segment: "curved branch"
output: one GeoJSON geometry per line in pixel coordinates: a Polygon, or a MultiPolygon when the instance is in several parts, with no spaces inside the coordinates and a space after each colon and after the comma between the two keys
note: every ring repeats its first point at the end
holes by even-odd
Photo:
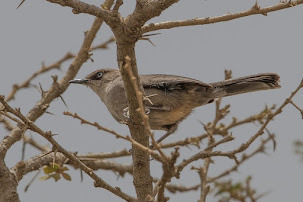
{"type": "Polygon", "coordinates": [[[77,158],[76,155],[70,152],[65,149],[53,138],[53,134],[49,131],[45,132],[42,130],[37,126],[29,119],[22,114],[21,113],[19,108],[15,110],[8,105],[4,100],[4,96],[0,96],[0,101],[8,112],[9,112],[20,118],[24,123],[25,124],[19,123],[18,125],[23,128],[29,129],[39,134],[49,141],[53,146],[53,151],[55,152],[59,151],[60,152],[67,158],[71,161],[72,161],[74,165],[80,168],[95,181],[95,185],[96,187],[100,187],[106,189],[116,195],[128,201],[132,201],[136,200],[132,197],[121,191],[122,190],[111,186],[93,172],[93,169],[90,168],[77,158]]]}
{"type": "Polygon", "coordinates": [[[303,79],[302,79],[299,85],[291,94],[280,106],[280,107],[273,112],[274,113],[269,114],[264,122],[257,132],[248,140],[239,146],[237,149],[227,152],[216,151],[212,152],[208,152],[205,150],[202,151],[197,153],[185,160],[177,166],[176,167],[176,174],[175,174],[177,178],[179,177],[180,173],[186,166],[195,161],[199,159],[203,159],[216,156],[223,156],[228,157],[235,160],[236,163],[239,164],[239,162],[236,157],[236,154],[240,153],[247,149],[257,138],[263,134],[266,127],[273,118],[282,112],[282,109],[288,104],[289,104],[292,99],[303,86],[303,79]]]}
{"type": "MultiPolygon", "coordinates": [[[[111,17],[111,13],[109,10],[105,9],[102,6],[101,8],[96,6],[85,3],[78,0],[46,0],[49,2],[53,3],[58,4],[64,7],[67,6],[73,8],[72,12],[75,14],[84,13],[88,14],[101,18],[105,21],[108,21],[111,17]]],[[[114,1],[112,0],[110,0],[111,5],[112,5],[114,1]]]]}
{"type": "MultiPolygon", "coordinates": [[[[74,78],[79,70],[83,63],[86,62],[89,57],[88,50],[89,50],[98,30],[99,30],[103,22],[103,20],[99,18],[96,18],[90,30],[86,33],[85,38],[79,51],[77,55],[72,63],[69,67],[65,75],[61,81],[57,82],[57,79],[54,79],[53,85],[50,88],[45,94],[40,101],[38,101],[36,105],[31,109],[27,116],[28,119],[34,122],[36,120],[45,113],[50,104],[54,99],[58,97],[66,90],[69,85],[68,81],[74,78]]],[[[8,136],[0,142],[0,157],[5,156],[6,152],[15,142],[19,141],[24,133],[28,129],[24,127],[15,127],[11,132],[9,136],[8,136]]],[[[111,5],[107,2],[106,0],[106,5],[111,5]]],[[[109,7],[111,6],[106,6],[109,7]]]]}
{"type": "MultiPolygon", "coordinates": [[[[41,157],[41,155],[37,156],[35,156],[25,161],[22,161],[16,164],[15,166],[10,169],[12,173],[14,173],[18,180],[19,182],[23,177],[24,175],[36,170],[38,170],[45,165],[49,165],[49,163],[53,162],[54,156],[54,152],[48,154],[41,157]]],[[[109,170],[117,172],[122,176],[126,173],[132,174],[132,165],[130,164],[121,164],[111,161],[103,160],[89,159],[85,159],[79,158],[84,164],[93,170],[97,170],[101,169],[105,170],[109,170]]],[[[72,161],[66,161],[67,158],[61,153],[57,151],[55,159],[57,163],[63,163],[68,164],[77,168],[73,163],[72,161]]]]}
{"type": "Polygon", "coordinates": [[[141,27],[149,20],[157,16],[158,16],[165,10],[171,6],[175,3],[176,3],[180,0],[156,0],[154,1],[138,1],[136,2],[136,6],[134,12],[126,18],[129,22],[133,23],[134,26],[138,26],[141,27]]]}
{"type": "Polygon", "coordinates": [[[221,16],[202,18],[196,18],[187,20],[173,21],[164,22],[156,23],[151,23],[142,27],[142,33],[145,33],[158,30],[164,29],[168,29],[187,26],[210,24],[227,21],[233,20],[235,19],[253,15],[261,14],[267,16],[267,13],[292,7],[296,6],[300,4],[303,4],[303,0],[298,0],[294,1],[285,1],[281,2],[276,5],[268,7],[262,8],[256,3],[252,8],[246,11],[240,12],[241,13],[228,14],[221,16]]]}

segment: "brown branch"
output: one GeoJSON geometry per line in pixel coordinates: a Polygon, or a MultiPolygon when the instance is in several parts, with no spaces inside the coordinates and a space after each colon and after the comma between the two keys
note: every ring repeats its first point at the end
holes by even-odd
{"type": "Polygon", "coordinates": [[[72,11],[75,14],[84,13],[92,15],[101,19],[105,21],[109,21],[110,20],[112,16],[110,11],[107,9],[110,8],[114,1],[115,0],[111,0],[107,1],[108,6],[102,6],[101,8],[96,6],[85,3],[78,0],[46,0],[49,2],[53,3],[58,4],[64,7],[67,6],[73,8],[72,11]]]}
{"type": "Polygon", "coordinates": [[[303,120],[303,110],[291,100],[290,102],[301,114],[303,120]]]}
{"type": "Polygon", "coordinates": [[[228,175],[233,172],[238,170],[238,169],[243,163],[257,154],[260,153],[264,152],[265,146],[269,141],[274,140],[274,136],[272,135],[269,136],[269,137],[262,141],[259,147],[254,150],[254,151],[249,154],[242,154],[242,155],[241,159],[240,159],[238,164],[235,165],[229,169],[226,170],[214,177],[208,178],[207,181],[208,183],[213,182],[214,182],[219,179],[228,175]]]}
{"type": "Polygon", "coordinates": [[[50,65],[46,66],[42,65],[41,69],[40,69],[31,75],[30,77],[20,84],[14,84],[12,90],[6,98],[6,102],[10,101],[10,100],[14,99],[16,92],[21,89],[30,87],[31,81],[36,78],[36,77],[53,69],[60,69],[62,63],[70,59],[76,57],[71,53],[67,53],[67,54],[57,61],[50,65]]]}
{"type": "Polygon", "coordinates": [[[260,8],[257,3],[250,9],[246,11],[241,12],[232,14],[228,14],[221,16],[202,18],[196,18],[187,20],[173,21],[164,22],[156,23],[151,23],[142,27],[142,33],[143,33],[164,29],[168,29],[187,26],[210,24],[227,21],[233,20],[235,19],[253,15],[261,14],[266,16],[267,14],[268,13],[288,8],[296,6],[303,3],[303,0],[298,0],[294,1],[283,1],[275,5],[263,8],[260,8]]]}
{"type": "MultiPolygon", "coordinates": [[[[256,121],[261,121],[259,122],[263,123],[269,113],[272,113],[272,111],[275,107],[275,105],[274,104],[271,108],[266,107],[260,112],[256,114],[240,120],[233,118],[233,121],[229,124],[228,125],[220,124],[216,127],[213,135],[219,135],[224,136],[228,135],[228,130],[243,124],[252,123],[256,121]]],[[[164,144],[160,144],[161,149],[162,148],[169,148],[179,146],[183,146],[192,145],[196,146],[200,149],[200,141],[208,137],[208,134],[202,134],[202,135],[195,137],[189,137],[182,140],[177,140],[179,141],[164,144]]]]}
{"type": "MultiPolygon", "coordinates": [[[[122,192],[120,188],[119,189],[115,188],[108,184],[94,173],[92,169],[88,167],[78,159],[75,155],[70,152],[66,150],[56,141],[55,141],[51,132],[44,132],[29,119],[23,115],[20,111],[19,109],[15,110],[8,105],[4,100],[4,96],[0,96],[0,101],[8,112],[9,112],[20,118],[24,123],[24,127],[25,127],[39,134],[49,141],[53,146],[53,150],[61,152],[65,157],[72,161],[74,165],[78,167],[82,170],[88,175],[95,181],[95,186],[103,188],[124,199],[125,200],[129,201],[133,201],[136,200],[132,197],[122,192]]],[[[23,124],[18,124],[21,125],[23,124]]]]}
{"type": "Polygon", "coordinates": [[[204,151],[208,151],[223,143],[224,143],[234,140],[234,137],[231,135],[229,135],[227,136],[221,140],[220,140],[209,145],[208,146],[208,147],[204,149],[204,151]]]}
{"type": "Polygon", "coordinates": [[[163,162],[162,166],[163,172],[161,179],[158,182],[155,188],[156,189],[159,191],[153,193],[158,193],[157,200],[163,202],[161,201],[166,201],[170,198],[165,197],[164,193],[166,186],[167,183],[171,181],[171,179],[174,175],[175,164],[177,160],[177,159],[180,155],[179,152],[179,148],[175,148],[175,150],[176,151],[172,152],[171,157],[164,162],[163,162]]]}
{"type": "MultiPolygon", "coordinates": [[[[146,129],[143,124],[143,119],[136,109],[140,108],[133,83],[124,67],[127,63],[126,58],[129,57],[129,65],[136,80],[135,84],[142,93],[144,91],[138,75],[138,71],[136,62],[135,45],[142,35],[140,29],[150,19],[161,14],[160,13],[178,0],[166,0],[164,1],[149,1],[147,2],[137,1],[135,11],[121,22],[120,26],[115,23],[115,26],[111,25],[110,26],[115,35],[117,42],[117,60],[124,86],[125,91],[129,106],[129,111],[130,117],[128,121],[128,125],[132,138],[146,147],[149,147],[149,136],[146,132],[146,129]]],[[[134,166],[134,173],[133,181],[137,195],[139,201],[145,201],[152,196],[152,182],[150,172],[150,158],[147,152],[137,147],[133,143],[132,148],[132,157],[134,165],[141,165],[139,166],[134,166]]],[[[113,12],[119,17],[119,13],[113,12]]],[[[160,153],[162,152],[158,149],[160,153]]]]}
{"type": "MultiPolygon", "coordinates": [[[[71,165],[77,169],[78,167],[73,164],[73,162],[68,160],[62,153],[58,152],[56,153],[56,157],[54,157],[54,152],[52,152],[45,155],[44,154],[37,156],[35,156],[27,160],[19,162],[15,166],[10,169],[12,173],[14,173],[18,180],[19,182],[23,177],[23,176],[27,174],[36,170],[38,170],[45,165],[49,165],[49,163],[52,163],[54,158],[56,159],[56,163],[63,164],[71,165]]],[[[117,172],[122,176],[126,173],[132,174],[132,165],[128,164],[120,164],[112,161],[89,159],[78,157],[80,161],[82,161],[85,165],[94,170],[97,170],[101,169],[106,170],[110,170],[116,172],[117,172]]]]}
{"type": "Polygon", "coordinates": [[[93,123],[84,119],[77,114],[75,112],[74,114],[69,112],[64,112],[63,114],[65,115],[72,116],[72,117],[80,120],[81,122],[81,124],[87,124],[95,127],[99,130],[102,130],[108,132],[108,133],[113,135],[117,138],[120,138],[124,140],[128,141],[137,146],[143,150],[147,152],[151,155],[157,160],[161,162],[163,162],[163,159],[155,152],[147,147],[144,146],[133,139],[132,137],[128,136],[124,136],[114,131],[104,127],[100,125],[96,122],[93,123]]]}
{"type": "Polygon", "coordinates": [[[131,164],[122,164],[111,161],[105,160],[96,160],[79,158],[85,165],[94,170],[98,170],[100,169],[107,170],[119,173],[120,176],[124,176],[126,172],[132,175],[133,167],[133,165],[131,164]]]}
{"type": "MultiPolygon", "coordinates": [[[[31,85],[32,80],[36,78],[38,76],[53,69],[60,69],[61,66],[63,62],[64,62],[77,56],[69,52],[67,54],[57,61],[50,65],[46,66],[42,65],[41,69],[40,69],[31,75],[30,77],[20,84],[14,84],[12,90],[6,98],[6,100],[7,102],[15,98],[15,94],[21,89],[30,87],[31,85]]],[[[90,50],[91,51],[99,49],[105,49],[109,46],[107,45],[115,41],[115,39],[116,38],[112,37],[111,38],[104,42],[98,45],[91,47],[90,50]]],[[[4,123],[5,126],[7,130],[11,131],[14,128],[9,121],[4,118],[5,117],[0,116],[0,122],[4,123]]],[[[1,106],[0,106],[1,109],[3,107],[1,106]]]]}
{"type": "Polygon", "coordinates": [[[126,19],[130,22],[132,22],[135,27],[140,27],[140,28],[149,20],[155,17],[160,15],[163,11],[173,5],[173,4],[178,2],[178,0],[164,0],[158,1],[160,0],[156,0],[154,1],[147,1],[149,2],[142,1],[138,1],[136,2],[136,6],[134,12],[126,19]]]}
{"type": "MultiPolygon", "coordinates": [[[[207,131],[208,135],[208,147],[203,151],[207,151],[212,152],[213,148],[220,144],[233,140],[232,136],[228,136],[222,140],[215,142],[215,140],[213,136],[215,131],[216,126],[219,121],[224,118],[229,111],[228,112],[229,106],[228,104],[224,109],[220,109],[221,99],[221,98],[216,101],[216,111],[214,120],[211,124],[209,128],[205,126],[205,130],[207,131]]],[[[199,202],[205,202],[206,200],[207,194],[209,193],[210,187],[207,183],[207,178],[209,167],[211,162],[211,158],[206,158],[204,161],[203,167],[197,169],[200,177],[201,186],[200,189],[200,197],[199,202]]]]}
{"type": "Polygon", "coordinates": [[[268,114],[268,115],[265,121],[255,135],[254,135],[246,142],[241,145],[236,149],[232,151],[226,152],[217,151],[213,152],[208,152],[202,151],[196,154],[185,160],[176,167],[177,171],[176,172],[176,177],[178,178],[180,174],[180,173],[183,169],[185,167],[192,162],[198,160],[198,159],[202,159],[214,156],[225,156],[231,158],[235,160],[238,165],[239,162],[235,155],[238,153],[242,152],[248,148],[257,138],[263,134],[266,127],[271,120],[276,116],[281,113],[283,108],[288,104],[289,104],[294,95],[303,87],[303,80],[302,80],[297,88],[291,94],[281,105],[273,114],[268,114]]]}
{"type": "MultiPolygon", "coordinates": [[[[25,144],[29,144],[41,151],[44,152],[46,152],[50,150],[45,146],[43,146],[41,145],[32,138],[27,137],[24,133],[24,135],[22,137],[25,144]]],[[[11,117],[8,114],[1,111],[0,110],[0,114],[4,115],[0,117],[0,122],[3,122],[6,128],[6,129],[10,131],[14,129],[14,127],[8,120],[4,118],[4,116],[11,117]]],[[[15,120],[14,121],[18,123],[19,121],[12,117],[11,118],[15,120]]]]}
{"type": "Polygon", "coordinates": [[[199,148],[200,148],[200,144],[201,140],[202,140],[208,137],[208,135],[206,134],[202,134],[202,135],[195,137],[191,137],[185,138],[185,139],[170,143],[166,143],[164,144],[160,143],[160,147],[163,148],[169,148],[179,146],[183,146],[194,145],[198,147],[199,148]]]}
{"type": "MultiPolygon", "coordinates": [[[[41,100],[37,102],[37,103],[30,111],[27,115],[28,119],[34,122],[36,120],[45,113],[50,104],[54,99],[58,97],[66,90],[69,85],[69,81],[73,79],[77,73],[84,62],[86,62],[89,57],[88,51],[99,29],[103,22],[103,20],[99,18],[96,18],[93,23],[90,29],[86,34],[84,40],[80,49],[77,55],[74,59],[72,63],[69,67],[65,75],[58,84],[56,78],[48,91],[44,94],[41,100]]],[[[5,155],[7,151],[11,146],[11,145],[20,140],[27,128],[17,127],[11,131],[10,135],[0,142],[0,157],[5,155]]],[[[110,8],[112,4],[111,3],[112,0],[107,0],[103,5],[104,8],[110,8]]]]}
{"type": "Polygon", "coordinates": [[[3,123],[6,130],[10,131],[14,129],[15,125],[14,127],[11,122],[6,119],[2,116],[0,116],[0,123],[3,123]]]}
{"type": "Polygon", "coordinates": [[[163,159],[163,162],[167,161],[167,157],[166,156],[160,148],[154,138],[154,134],[151,131],[150,125],[149,122],[149,118],[147,114],[145,112],[145,108],[143,102],[143,92],[141,92],[136,84],[137,82],[137,80],[132,71],[131,68],[130,58],[127,56],[125,59],[126,63],[124,67],[128,74],[132,83],[137,99],[139,106],[139,107],[137,110],[137,111],[140,115],[143,121],[143,124],[147,134],[151,137],[152,143],[153,145],[160,154],[162,159],[163,159]]]}
{"type": "MultiPolygon", "coordinates": [[[[40,155],[38,156],[31,157],[30,159],[23,161],[18,162],[15,166],[10,169],[10,170],[16,177],[19,182],[23,177],[25,175],[33,171],[38,170],[45,165],[49,165],[50,162],[53,162],[54,157],[54,153],[52,152],[46,155],[42,154],[43,156],[40,155]]],[[[64,162],[66,159],[66,157],[61,153],[57,153],[56,156],[56,162],[60,164],[64,162]]]]}
{"type": "MultiPolygon", "coordinates": [[[[268,108],[267,106],[260,112],[254,115],[248,117],[241,120],[237,120],[236,118],[233,118],[233,121],[228,125],[224,128],[224,131],[226,131],[237,126],[242,125],[248,123],[253,123],[255,121],[259,121],[261,124],[267,118],[268,114],[272,113],[275,108],[275,105],[271,106],[273,107],[268,108]]],[[[220,133],[225,133],[221,130],[222,132],[220,133]]]]}
{"type": "MultiPolygon", "coordinates": [[[[0,115],[2,115],[17,123],[20,124],[22,124],[22,122],[16,118],[10,115],[6,112],[0,111],[0,115]]],[[[0,99],[2,99],[1,97],[0,99]]]]}
{"type": "Polygon", "coordinates": [[[118,12],[118,11],[120,7],[123,3],[123,1],[121,0],[116,0],[116,2],[113,8],[113,11],[118,12]]]}
{"type": "Polygon", "coordinates": [[[184,192],[196,190],[200,187],[200,184],[189,187],[184,186],[180,185],[171,184],[167,184],[165,188],[172,193],[180,192],[184,192]]]}
{"type": "MultiPolygon", "coordinates": [[[[10,100],[14,99],[16,92],[21,89],[30,87],[31,81],[36,78],[36,77],[53,69],[60,69],[62,64],[63,63],[70,59],[74,58],[76,56],[68,51],[62,58],[50,65],[46,66],[42,65],[41,69],[40,69],[31,75],[30,77],[20,84],[14,84],[12,90],[6,98],[6,102],[10,101],[10,100]]],[[[98,45],[91,47],[89,51],[91,51],[99,49],[106,49],[108,45],[109,44],[115,41],[115,39],[116,38],[112,37],[111,38],[104,42],[98,45]]]]}
{"type": "MultiPolygon", "coordinates": [[[[46,66],[42,65],[41,69],[40,69],[31,75],[30,77],[20,84],[14,84],[12,90],[6,98],[6,102],[10,101],[10,100],[14,99],[16,92],[21,89],[30,87],[30,84],[32,80],[36,78],[36,77],[53,69],[60,69],[63,62],[64,63],[66,61],[75,57],[75,55],[69,52],[62,57],[62,58],[50,65],[46,66]]],[[[115,39],[116,38],[112,37],[111,38],[104,42],[98,45],[91,47],[89,51],[91,51],[99,49],[105,49],[109,46],[107,45],[115,41],[115,39]]]]}
{"type": "Polygon", "coordinates": [[[35,140],[31,137],[27,137],[25,134],[22,136],[24,143],[29,144],[35,148],[41,151],[42,152],[49,152],[50,150],[47,146],[43,146],[41,145],[35,140]]]}
{"type": "Polygon", "coordinates": [[[110,129],[104,127],[100,125],[96,122],[94,122],[94,123],[87,120],[81,117],[76,113],[73,113],[66,111],[62,113],[65,115],[70,116],[76,119],[79,119],[81,122],[81,124],[85,124],[90,125],[95,127],[99,130],[102,130],[108,133],[113,135],[117,138],[119,138],[129,141],[130,136],[124,136],[110,129]]]}
{"type": "Polygon", "coordinates": [[[112,152],[105,152],[94,154],[95,153],[81,154],[83,155],[77,154],[78,159],[79,158],[84,158],[97,159],[114,158],[129,156],[130,156],[130,154],[128,150],[124,149],[124,150],[112,152]]]}
{"type": "Polygon", "coordinates": [[[200,184],[201,182],[200,189],[200,200],[199,198],[198,202],[204,202],[206,201],[206,197],[210,190],[210,186],[208,184],[207,186],[206,180],[209,167],[211,161],[210,158],[207,158],[204,162],[204,163],[203,167],[197,168],[191,168],[197,170],[198,173],[200,178],[200,184]]]}
{"type": "Polygon", "coordinates": [[[99,49],[107,49],[109,44],[113,42],[115,42],[115,38],[113,37],[110,38],[106,41],[98,45],[94,46],[91,47],[90,50],[91,51],[99,49]]]}
{"type": "Polygon", "coordinates": [[[299,85],[291,94],[280,106],[273,114],[268,114],[268,115],[265,121],[261,127],[254,136],[253,136],[245,143],[240,146],[240,147],[236,150],[240,152],[246,150],[252,143],[255,140],[264,133],[264,131],[269,122],[276,116],[281,113],[283,108],[288,104],[289,104],[292,99],[301,88],[303,88],[303,79],[302,79],[299,85]]]}

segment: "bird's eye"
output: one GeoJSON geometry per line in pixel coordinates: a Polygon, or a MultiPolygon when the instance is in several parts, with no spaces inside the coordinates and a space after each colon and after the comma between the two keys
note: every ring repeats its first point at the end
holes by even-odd
{"type": "Polygon", "coordinates": [[[102,72],[98,72],[96,75],[97,78],[101,78],[103,74],[102,72]]]}

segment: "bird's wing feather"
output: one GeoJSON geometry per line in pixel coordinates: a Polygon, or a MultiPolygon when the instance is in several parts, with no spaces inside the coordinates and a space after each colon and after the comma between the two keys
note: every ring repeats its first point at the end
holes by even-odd
{"type": "Polygon", "coordinates": [[[166,91],[179,90],[188,89],[188,88],[193,86],[208,87],[213,87],[209,84],[207,84],[202,82],[198,80],[193,79],[179,76],[167,75],[162,75],[155,74],[151,75],[144,75],[140,76],[142,84],[144,88],[153,88],[162,89],[166,91]]]}

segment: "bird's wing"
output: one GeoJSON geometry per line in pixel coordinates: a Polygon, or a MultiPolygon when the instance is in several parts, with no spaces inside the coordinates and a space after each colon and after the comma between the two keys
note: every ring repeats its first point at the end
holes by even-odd
{"type": "Polygon", "coordinates": [[[204,83],[198,80],[193,79],[179,76],[169,75],[158,74],[155,74],[151,75],[144,75],[140,76],[142,84],[144,88],[145,89],[154,88],[161,89],[165,91],[182,90],[187,90],[191,88],[192,87],[198,87],[196,86],[203,87],[208,87],[206,88],[212,87],[212,85],[204,83]]]}
{"type": "Polygon", "coordinates": [[[190,99],[192,99],[193,95],[188,95],[200,91],[201,93],[205,92],[212,87],[212,85],[204,83],[198,80],[193,79],[179,76],[167,75],[157,74],[152,75],[144,75],[140,76],[141,81],[145,92],[146,98],[149,98],[151,102],[145,102],[146,106],[151,110],[170,111],[177,109],[185,105],[189,102],[193,102],[195,101],[190,99]]]}

